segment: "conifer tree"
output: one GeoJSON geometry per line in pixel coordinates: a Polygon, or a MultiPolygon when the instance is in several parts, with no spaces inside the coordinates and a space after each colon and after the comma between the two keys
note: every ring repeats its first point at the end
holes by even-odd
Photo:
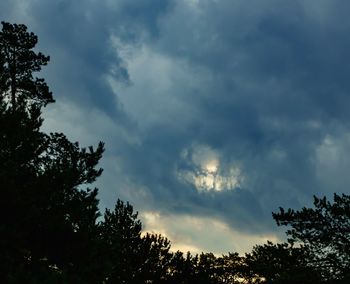
{"type": "Polygon", "coordinates": [[[314,197],[314,208],[307,208],[305,207],[300,210],[295,210],[291,209],[285,210],[281,207],[279,212],[273,214],[273,217],[279,226],[288,226],[287,234],[291,243],[302,243],[308,253],[307,261],[309,266],[314,268],[321,272],[325,280],[340,280],[345,279],[349,280],[350,272],[350,195],[343,194],[341,195],[335,194],[331,203],[326,197],[320,198],[314,197]]]}
{"type": "Polygon", "coordinates": [[[29,102],[44,106],[54,101],[51,93],[44,79],[35,77],[34,79],[33,73],[40,71],[42,66],[46,65],[51,57],[42,54],[41,52],[37,53],[33,50],[39,40],[34,33],[27,31],[27,27],[22,24],[12,24],[5,22],[1,22],[3,27],[0,33],[0,45],[1,55],[3,59],[2,72],[3,86],[5,86],[5,91],[1,94],[9,97],[13,110],[15,110],[17,105],[17,97],[22,96],[29,102]]]}
{"type": "Polygon", "coordinates": [[[83,189],[82,185],[92,183],[103,171],[95,167],[104,152],[103,142],[96,148],[80,148],[78,143],[72,143],[61,133],[44,134],[40,129],[42,123],[41,108],[54,101],[44,79],[33,77],[49,61],[49,57],[33,51],[38,39],[33,33],[28,32],[26,26],[2,22],[2,30],[0,34],[0,186],[2,197],[1,213],[3,217],[0,226],[1,239],[0,244],[1,272],[2,279],[9,283],[42,283],[44,275],[61,282],[65,279],[71,284],[75,278],[80,281],[89,276],[85,273],[93,260],[89,254],[92,239],[97,235],[96,222],[98,215],[97,189],[83,189]]]}

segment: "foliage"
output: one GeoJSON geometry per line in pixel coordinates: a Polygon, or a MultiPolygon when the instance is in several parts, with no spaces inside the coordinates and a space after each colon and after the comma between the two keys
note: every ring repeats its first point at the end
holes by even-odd
{"type": "Polygon", "coordinates": [[[278,225],[290,226],[286,233],[289,237],[291,243],[302,243],[305,248],[308,252],[307,259],[308,265],[322,272],[324,279],[341,279],[350,274],[350,196],[345,194],[341,195],[334,194],[333,204],[326,197],[320,198],[314,197],[314,208],[303,208],[299,211],[289,209],[286,211],[280,207],[280,212],[272,214],[278,225]]]}
{"type": "Polygon", "coordinates": [[[256,246],[253,248],[252,252],[246,255],[246,264],[249,269],[248,274],[246,278],[255,279],[255,283],[281,283],[290,284],[294,283],[315,284],[320,283],[321,278],[318,272],[308,266],[308,263],[304,260],[307,257],[306,252],[303,247],[294,247],[288,243],[274,244],[271,242],[267,242],[267,244],[256,246]]]}
{"type": "MultiPolygon", "coordinates": [[[[17,267],[21,270],[21,275],[42,275],[41,271],[46,271],[53,275],[65,272],[68,278],[82,269],[82,256],[89,246],[89,241],[93,236],[94,227],[98,212],[97,190],[81,189],[81,185],[93,182],[102,172],[96,166],[104,150],[101,142],[95,151],[91,146],[88,150],[79,147],[79,143],[72,143],[62,133],[52,133],[48,135],[39,131],[42,124],[41,107],[54,101],[44,79],[34,78],[33,73],[38,71],[48,62],[49,57],[33,51],[38,38],[32,33],[28,33],[25,26],[3,23],[3,28],[0,37],[1,72],[0,121],[1,130],[0,143],[0,158],[1,164],[0,179],[3,197],[6,202],[0,209],[5,219],[0,228],[2,239],[1,243],[2,257],[8,265],[3,273],[17,267]]],[[[8,274],[5,278],[15,277],[8,274]]]]}
{"type": "Polygon", "coordinates": [[[44,106],[49,103],[54,102],[52,95],[43,78],[34,78],[32,73],[40,71],[42,66],[46,65],[50,58],[40,53],[35,53],[34,48],[38,41],[37,35],[27,32],[27,28],[25,25],[9,24],[11,23],[2,22],[3,29],[0,33],[0,50],[3,63],[1,72],[2,94],[10,97],[11,102],[13,109],[16,109],[17,102],[16,100],[16,96],[20,95],[26,99],[28,103],[33,103],[40,106],[44,106]]]}

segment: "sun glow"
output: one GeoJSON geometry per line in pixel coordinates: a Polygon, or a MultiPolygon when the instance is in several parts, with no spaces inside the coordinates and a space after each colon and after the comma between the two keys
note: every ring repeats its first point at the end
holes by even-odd
{"type": "Polygon", "coordinates": [[[182,159],[190,165],[190,169],[183,170],[179,169],[177,173],[180,180],[181,180],[194,184],[198,191],[216,191],[231,190],[239,186],[243,180],[243,176],[238,165],[228,165],[222,166],[220,162],[220,156],[218,152],[208,146],[195,146],[190,149],[185,149],[181,155],[182,159]]]}

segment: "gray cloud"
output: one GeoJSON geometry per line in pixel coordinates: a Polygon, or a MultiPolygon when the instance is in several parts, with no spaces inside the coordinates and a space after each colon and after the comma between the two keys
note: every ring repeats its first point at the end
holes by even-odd
{"type": "MultiPolygon", "coordinates": [[[[184,60],[193,72],[204,69],[202,81],[191,90],[185,89],[181,81],[169,91],[173,97],[190,105],[197,116],[185,121],[180,131],[176,125],[178,120],[163,125],[161,120],[152,126],[143,137],[144,144],[137,156],[143,155],[145,161],[136,175],[140,175],[144,184],[148,184],[156,197],[168,206],[167,200],[172,193],[182,205],[190,203],[189,208],[210,214],[218,213],[234,223],[241,221],[251,226],[244,218],[255,220],[270,218],[270,212],[280,206],[297,206],[310,201],[312,194],[333,192],[332,188],[326,189],[317,178],[316,151],[335,124],[347,126],[348,83],[346,79],[348,51],[347,29],[341,24],[336,24],[337,11],[344,8],[335,3],[317,15],[313,9],[304,4],[296,2],[280,5],[273,1],[253,5],[235,1],[200,1],[192,6],[180,1],[170,14],[164,15],[160,22],[160,37],[149,44],[153,50],[174,60],[184,60]],[[221,153],[223,168],[238,159],[246,176],[246,182],[239,191],[219,194],[199,195],[192,189],[178,183],[172,169],[177,165],[180,151],[194,142],[212,147],[221,153]],[[326,25],[326,20],[333,25],[326,25]],[[240,208],[235,211],[231,207],[240,208]],[[159,158],[153,162],[153,157],[159,158]],[[160,182],[160,176],[165,180],[160,182]]],[[[186,114],[177,109],[178,118],[186,114]]],[[[177,204],[170,198],[172,204],[177,204]]]]}

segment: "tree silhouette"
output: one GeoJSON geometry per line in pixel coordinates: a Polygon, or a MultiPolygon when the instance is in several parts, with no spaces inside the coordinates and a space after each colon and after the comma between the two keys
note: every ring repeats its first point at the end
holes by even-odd
{"type": "Polygon", "coordinates": [[[170,266],[172,260],[173,254],[169,252],[170,248],[170,241],[166,238],[160,235],[156,234],[147,234],[141,238],[141,249],[139,255],[140,264],[141,270],[140,268],[142,283],[150,283],[155,284],[168,283],[169,278],[170,266]]]}
{"type": "Polygon", "coordinates": [[[237,253],[229,253],[228,255],[224,255],[218,258],[217,259],[218,275],[219,283],[242,283],[242,279],[245,280],[244,284],[250,283],[254,283],[249,280],[256,278],[250,277],[252,275],[246,271],[250,271],[247,266],[245,257],[241,256],[237,253]]]}
{"type": "Polygon", "coordinates": [[[96,149],[80,149],[78,143],[71,143],[62,133],[52,133],[48,135],[39,131],[42,124],[41,108],[54,100],[43,79],[34,78],[33,73],[38,71],[48,62],[49,58],[40,53],[35,53],[33,49],[37,42],[37,38],[33,33],[29,33],[24,25],[14,25],[2,22],[3,27],[0,36],[0,84],[0,125],[1,129],[0,142],[0,181],[3,204],[0,210],[4,218],[0,226],[1,242],[2,277],[7,282],[20,282],[16,277],[26,277],[29,284],[35,277],[39,277],[36,281],[40,283],[40,275],[47,274],[62,280],[61,275],[73,280],[87,265],[86,251],[95,231],[95,223],[98,213],[97,190],[82,189],[82,185],[92,183],[103,171],[95,168],[104,150],[101,142],[96,149]]]}
{"type": "Polygon", "coordinates": [[[151,234],[141,235],[141,222],[137,218],[138,214],[128,202],[126,203],[118,199],[113,211],[107,209],[104,215],[104,220],[99,224],[104,250],[104,268],[106,271],[105,283],[166,283],[168,276],[168,271],[172,257],[172,253],[169,253],[170,243],[167,239],[159,235],[151,234]]]}
{"type": "Polygon", "coordinates": [[[131,283],[135,282],[138,277],[139,270],[138,253],[140,249],[141,229],[141,223],[137,218],[138,213],[133,211],[133,207],[129,203],[125,203],[118,199],[116,203],[114,211],[106,209],[103,222],[100,223],[100,228],[102,240],[105,245],[105,254],[106,283],[131,283]]]}
{"type": "Polygon", "coordinates": [[[279,226],[290,226],[286,233],[289,237],[290,242],[303,244],[308,253],[307,257],[308,265],[322,272],[323,279],[342,279],[350,274],[350,196],[345,194],[341,195],[334,194],[333,203],[329,202],[326,197],[320,198],[314,197],[314,208],[303,208],[298,211],[288,209],[286,212],[282,207],[278,213],[274,213],[273,216],[279,226]]]}
{"type": "Polygon", "coordinates": [[[54,102],[52,95],[44,80],[40,78],[34,78],[32,73],[40,71],[42,66],[46,65],[50,58],[40,53],[35,53],[33,50],[36,45],[38,40],[35,34],[27,32],[27,28],[25,25],[9,24],[11,23],[2,22],[3,29],[0,33],[0,44],[1,56],[3,59],[1,80],[5,90],[2,95],[10,96],[10,100],[14,111],[17,105],[16,97],[21,96],[25,97],[28,103],[30,99],[30,102],[44,106],[48,103],[54,102]]]}
{"type": "Polygon", "coordinates": [[[294,247],[288,243],[274,244],[271,242],[267,242],[267,244],[255,246],[250,254],[246,254],[246,259],[245,259],[248,275],[246,273],[245,278],[253,280],[257,283],[292,284],[297,283],[314,284],[321,283],[321,277],[319,272],[308,266],[306,259],[307,255],[307,251],[305,251],[304,247],[294,247]]]}

